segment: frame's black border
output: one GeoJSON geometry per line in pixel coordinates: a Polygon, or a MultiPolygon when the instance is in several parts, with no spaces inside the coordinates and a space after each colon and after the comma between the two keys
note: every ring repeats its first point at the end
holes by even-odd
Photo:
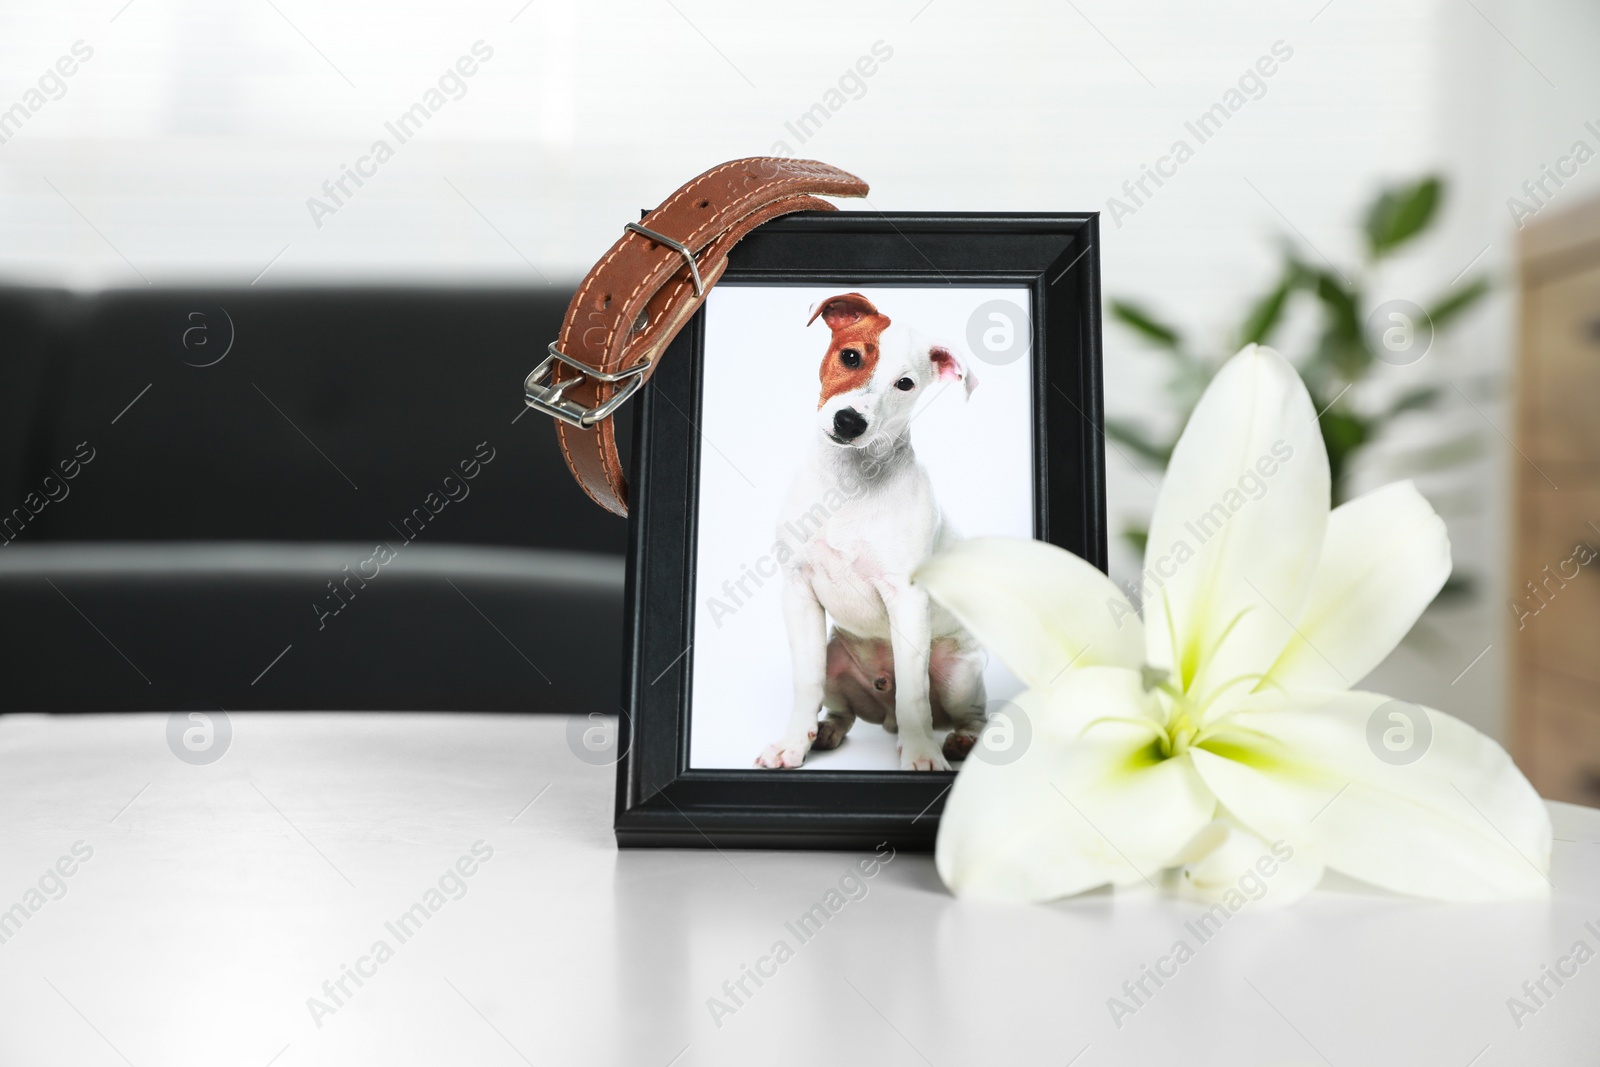
{"type": "MultiPolygon", "coordinates": [[[[621,723],[614,832],[622,847],[872,848],[887,840],[897,849],[928,850],[933,843],[951,773],[688,770],[689,691],[700,441],[698,431],[704,312],[700,312],[671,345],[650,385],[636,398],[626,593],[629,610],[623,663],[626,706],[621,723]]],[[[737,245],[721,284],[1022,286],[1032,295],[1035,537],[1063,546],[1105,570],[1098,214],[817,212],[791,215],[766,225],[737,245]]]]}

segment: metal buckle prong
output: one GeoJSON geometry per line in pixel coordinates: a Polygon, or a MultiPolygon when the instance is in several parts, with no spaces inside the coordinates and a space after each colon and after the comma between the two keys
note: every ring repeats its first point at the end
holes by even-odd
{"type": "Polygon", "coordinates": [[[648,358],[630,367],[614,372],[601,371],[560,351],[556,341],[548,345],[548,356],[525,378],[525,402],[528,407],[581,429],[587,429],[606,418],[633,396],[644,383],[644,373],[652,364],[648,358]],[[625,382],[615,395],[593,408],[586,408],[563,398],[564,391],[584,378],[608,383],[625,382]],[[546,383],[558,361],[578,371],[581,375],[552,385],[546,383]]]}
{"type": "Polygon", "coordinates": [[[639,234],[680,254],[688,264],[696,298],[703,297],[705,289],[698,268],[694,253],[685,245],[638,223],[630,222],[625,225],[625,230],[639,234]]]}

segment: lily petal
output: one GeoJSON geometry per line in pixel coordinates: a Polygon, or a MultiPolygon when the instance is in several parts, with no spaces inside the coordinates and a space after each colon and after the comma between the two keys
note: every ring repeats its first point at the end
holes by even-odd
{"type": "Polygon", "coordinates": [[[1249,701],[1250,708],[1231,713],[1190,753],[1198,772],[1226,809],[1263,838],[1283,840],[1342,873],[1393,891],[1446,900],[1479,901],[1547,895],[1551,839],[1549,811],[1499,745],[1450,715],[1369,692],[1331,694],[1261,694],[1249,701]],[[1391,752],[1385,732],[1400,731],[1388,740],[1408,740],[1423,753],[1412,762],[1404,745],[1391,752]]]}
{"type": "Polygon", "coordinates": [[[1143,660],[1143,633],[1138,614],[1115,584],[1091,563],[1045,542],[1006,538],[967,539],[925,561],[912,578],[1032,689],[1048,687],[1069,667],[1112,666],[1137,669],[1143,660]]]}
{"type": "Polygon", "coordinates": [[[1146,652],[1151,666],[1170,670],[1181,689],[1201,695],[1270,666],[1293,632],[1288,622],[1301,611],[1320,553],[1329,509],[1329,468],[1315,409],[1295,369],[1271,348],[1250,344],[1221,368],[1197,405],[1174,450],[1154,512],[1145,555],[1146,652]]]}
{"type": "Polygon", "coordinates": [[[1305,604],[1296,622],[1296,631],[1258,688],[1272,686],[1292,690],[1346,688],[1359,682],[1394,649],[1440,590],[1451,571],[1451,550],[1444,522],[1410,481],[1391,484],[1338,507],[1330,515],[1322,552],[1305,604]]]}
{"type": "Polygon", "coordinates": [[[1025,693],[1015,701],[1032,723],[1032,742],[1016,761],[1003,764],[987,761],[974,752],[955,779],[942,816],[936,850],[936,867],[954,894],[1027,902],[1049,900],[1106,885],[1152,880],[1212,816],[1216,804],[1187,759],[1161,759],[1155,741],[1160,716],[1138,673],[1117,668],[1094,667],[1068,672],[1057,686],[1025,693]]]}
{"type": "Polygon", "coordinates": [[[1322,879],[1325,865],[1281,840],[1270,843],[1225,812],[1190,843],[1191,853],[1180,873],[1182,891],[1203,900],[1227,903],[1231,910],[1237,910],[1249,901],[1259,909],[1291,905],[1312,891],[1322,879]]]}

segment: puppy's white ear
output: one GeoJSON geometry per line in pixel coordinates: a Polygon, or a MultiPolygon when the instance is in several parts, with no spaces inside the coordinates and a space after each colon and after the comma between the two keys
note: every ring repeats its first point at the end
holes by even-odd
{"type": "Polygon", "coordinates": [[[937,370],[937,379],[943,381],[955,380],[963,383],[966,398],[969,398],[978,384],[977,379],[963,358],[951,349],[935,345],[930,351],[930,359],[937,370]]]}

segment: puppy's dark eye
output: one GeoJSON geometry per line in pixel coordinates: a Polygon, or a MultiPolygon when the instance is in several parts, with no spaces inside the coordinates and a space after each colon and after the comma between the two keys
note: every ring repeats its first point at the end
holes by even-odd
{"type": "Polygon", "coordinates": [[[856,368],[860,366],[862,358],[861,353],[857,350],[848,348],[841,350],[839,356],[840,362],[847,368],[856,368]]]}
{"type": "Polygon", "coordinates": [[[910,377],[903,377],[895,382],[895,388],[904,391],[910,391],[915,387],[915,383],[910,377]]]}

